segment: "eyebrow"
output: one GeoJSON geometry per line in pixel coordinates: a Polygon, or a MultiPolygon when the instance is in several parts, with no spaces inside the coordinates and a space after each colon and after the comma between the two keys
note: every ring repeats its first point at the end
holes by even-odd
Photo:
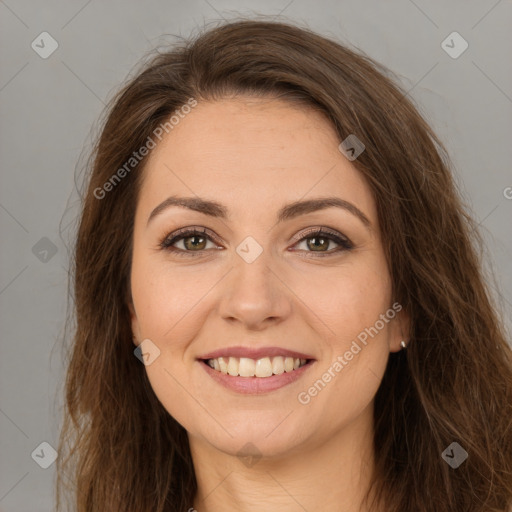
{"type": "MultiPolygon", "coordinates": [[[[298,217],[305,214],[334,207],[343,209],[349,212],[355,216],[369,229],[371,229],[372,224],[366,215],[352,203],[337,197],[323,197],[306,200],[296,201],[283,206],[278,212],[277,219],[278,223],[298,217]]],[[[147,224],[158,215],[170,207],[177,206],[198,212],[213,217],[225,220],[229,220],[228,209],[219,202],[198,197],[192,197],[170,196],[152,210],[148,218],[147,224]]]]}

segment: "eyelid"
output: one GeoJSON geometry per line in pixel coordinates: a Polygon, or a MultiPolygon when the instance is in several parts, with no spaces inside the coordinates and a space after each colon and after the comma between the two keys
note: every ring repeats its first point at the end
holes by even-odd
{"type": "MultiPolygon", "coordinates": [[[[165,235],[163,239],[160,241],[159,246],[166,248],[170,247],[172,244],[181,239],[187,238],[199,234],[204,235],[219,245],[221,245],[219,237],[217,237],[215,233],[209,229],[204,227],[192,226],[181,228],[169,234],[165,235]]],[[[185,251],[188,252],[194,252],[192,251],[185,251]]]]}
{"type": "MultiPolygon", "coordinates": [[[[200,235],[204,234],[206,238],[218,245],[222,245],[214,232],[207,228],[194,226],[190,226],[181,228],[172,233],[167,235],[160,241],[159,246],[161,249],[176,253],[180,255],[194,255],[194,253],[200,253],[210,252],[211,250],[204,249],[196,251],[187,251],[173,247],[175,243],[189,237],[200,235]]],[[[329,235],[335,243],[342,246],[326,252],[320,251],[316,253],[320,256],[326,256],[348,250],[353,249],[354,245],[350,239],[340,232],[324,226],[314,226],[296,235],[292,239],[293,245],[312,237],[311,235],[320,236],[324,235],[329,235]]],[[[317,251],[305,251],[313,254],[317,251]]]]}
{"type": "Polygon", "coordinates": [[[337,231],[327,227],[323,226],[317,226],[308,229],[293,237],[292,240],[294,242],[302,241],[310,235],[316,235],[320,232],[331,235],[335,238],[339,238],[344,241],[353,246],[353,244],[348,237],[337,231]]]}

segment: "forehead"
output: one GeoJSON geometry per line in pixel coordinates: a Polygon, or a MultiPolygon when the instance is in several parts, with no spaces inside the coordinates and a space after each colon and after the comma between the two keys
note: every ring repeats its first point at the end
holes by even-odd
{"type": "Polygon", "coordinates": [[[144,210],[151,208],[172,194],[194,195],[211,198],[244,210],[280,207],[283,203],[311,196],[336,195],[357,204],[371,219],[376,216],[370,191],[362,175],[338,149],[340,140],[333,127],[322,113],[313,109],[278,100],[243,97],[212,102],[201,102],[182,118],[152,151],[145,166],[139,205],[144,210]]]}

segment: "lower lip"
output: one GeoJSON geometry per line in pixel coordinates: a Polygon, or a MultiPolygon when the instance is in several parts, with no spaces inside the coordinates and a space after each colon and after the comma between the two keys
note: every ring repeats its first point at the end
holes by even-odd
{"type": "Polygon", "coordinates": [[[232,376],[213,369],[207,364],[201,360],[199,363],[212,378],[220,384],[229,389],[244,394],[260,394],[274,391],[294,382],[301,378],[313,364],[315,362],[314,359],[298,369],[291,372],[285,372],[279,375],[273,375],[269,377],[248,377],[232,376]]]}

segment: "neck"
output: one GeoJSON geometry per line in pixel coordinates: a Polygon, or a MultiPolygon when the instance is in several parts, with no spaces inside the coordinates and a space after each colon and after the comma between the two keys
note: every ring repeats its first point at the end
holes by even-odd
{"type": "Polygon", "coordinates": [[[198,488],[193,507],[198,512],[254,512],[264,510],[270,512],[289,512],[322,510],[322,512],[367,512],[362,500],[368,489],[374,468],[373,449],[373,408],[369,407],[349,425],[320,441],[311,439],[304,442],[292,453],[263,457],[259,459],[241,459],[235,454],[228,454],[217,449],[205,440],[189,435],[190,444],[198,488]]]}

